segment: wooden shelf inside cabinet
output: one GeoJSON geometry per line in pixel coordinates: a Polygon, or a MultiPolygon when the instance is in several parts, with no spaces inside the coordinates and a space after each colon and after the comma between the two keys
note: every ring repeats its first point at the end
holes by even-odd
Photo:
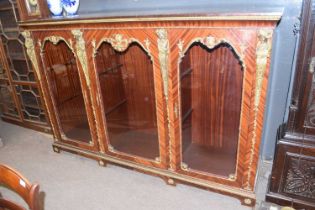
{"type": "Polygon", "coordinates": [[[15,53],[10,53],[10,58],[13,60],[21,60],[25,61],[26,59],[24,55],[25,54],[15,53]]]}
{"type": "Polygon", "coordinates": [[[31,109],[36,109],[43,108],[35,105],[27,104],[23,104],[24,107],[33,108],[31,109]]]}
{"type": "Polygon", "coordinates": [[[0,5],[0,12],[10,10],[12,10],[12,6],[11,5],[7,5],[5,6],[0,5]]]}
{"type": "Polygon", "coordinates": [[[2,76],[0,76],[0,80],[7,81],[8,81],[8,78],[6,78],[2,76]]]}
{"type": "Polygon", "coordinates": [[[106,69],[103,71],[99,72],[99,74],[100,76],[108,73],[111,72],[112,72],[113,74],[114,70],[118,69],[124,65],[121,64],[117,64],[117,65],[106,69]]]}
{"type": "Polygon", "coordinates": [[[185,122],[192,113],[193,111],[193,109],[189,108],[191,109],[187,110],[185,114],[183,115],[182,120],[182,124],[185,122]]]}
{"type": "Polygon", "coordinates": [[[33,81],[25,81],[17,80],[13,80],[12,83],[16,85],[24,85],[37,86],[37,82],[33,81]]]}
{"type": "Polygon", "coordinates": [[[69,103],[70,102],[77,99],[82,97],[82,95],[75,95],[73,96],[68,98],[59,103],[58,106],[62,106],[69,103]]]}
{"type": "Polygon", "coordinates": [[[127,99],[125,99],[121,101],[112,107],[111,107],[107,110],[105,114],[107,115],[111,113],[112,112],[117,109],[125,103],[127,102],[127,99]]]}
{"type": "Polygon", "coordinates": [[[192,73],[192,68],[189,68],[184,71],[183,72],[182,74],[181,72],[180,78],[181,80],[192,73]]]}
{"type": "Polygon", "coordinates": [[[6,27],[8,28],[3,28],[3,32],[5,33],[14,32],[19,32],[19,29],[16,27],[6,27]]]}

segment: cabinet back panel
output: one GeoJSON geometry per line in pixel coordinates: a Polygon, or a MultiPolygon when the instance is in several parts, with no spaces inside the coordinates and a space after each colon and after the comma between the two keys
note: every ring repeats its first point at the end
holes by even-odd
{"type": "Polygon", "coordinates": [[[122,74],[119,61],[118,56],[114,49],[107,43],[103,43],[98,50],[95,61],[96,62],[97,72],[99,76],[99,80],[101,88],[105,112],[106,113],[110,112],[115,106],[126,98],[124,89],[123,82],[122,74]]]}
{"type": "Polygon", "coordinates": [[[238,144],[241,105],[243,73],[242,68],[236,56],[229,46],[222,44],[212,50],[208,50],[202,44],[194,44],[188,51],[183,60],[181,67],[181,75],[187,73],[187,70],[183,70],[185,65],[187,69],[191,69],[191,73],[181,80],[182,119],[183,119],[182,134],[183,146],[183,156],[184,162],[194,169],[211,173],[227,176],[235,173],[237,148],[238,144]],[[187,125],[190,121],[190,127],[187,125]],[[187,66],[189,62],[190,67],[187,66]]]}
{"type": "Polygon", "coordinates": [[[124,81],[125,90],[127,98],[128,103],[129,115],[130,119],[137,121],[144,121],[148,122],[152,126],[156,126],[155,96],[154,93],[153,71],[153,67],[149,58],[139,45],[133,44],[128,49],[128,53],[122,53],[120,60],[124,65],[122,66],[122,70],[124,81]]]}
{"type": "Polygon", "coordinates": [[[16,116],[18,115],[17,108],[14,102],[12,94],[12,91],[10,91],[10,87],[7,81],[1,81],[0,79],[0,98],[1,114],[6,115],[12,116],[16,116]]]}
{"type": "Polygon", "coordinates": [[[48,63],[46,70],[51,84],[51,89],[59,116],[60,125],[65,136],[70,139],[87,143],[91,140],[91,136],[87,118],[87,115],[80,83],[78,71],[73,53],[64,42],[59,42],[56,46],[49,42],[48,41],[45,45],[45,59],[48,63]]]}
{"type": "Polygon", "coordinates": [[[125,52],[117,52],[108,43],[103,43],[98,50],[95,63],[96,63],[102,94],[104,108],[106,117],[108,137],[110,143],[117,151],[152,159],[159,157],[159,146],[158,142],[155,101],[153,73],[153,67],[149,57],[141,47],[137,44],[131,44],[125,52]]]}

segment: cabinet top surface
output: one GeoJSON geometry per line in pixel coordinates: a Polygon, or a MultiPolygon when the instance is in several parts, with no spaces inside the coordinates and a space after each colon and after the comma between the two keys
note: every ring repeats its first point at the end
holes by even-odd
{"type": "Polygon", "coordinates": [[[75,24],[86,23],[96,23],[139,22],[170,21],[278,21],[282,15],[285,4],[285,0],[279,0],[275,2],[274,0],[236,0],[232,1],[228,0],[215,1],[195,0],[197,1],[179,0],[175,0],[171,1],[167,0],[131,0],[117,0],[113,1],[109,0],[81,0],[78,12],[78,15],[70,17],[53,17],[33,19],[25,22],[20,22],[20,26],[35,25],[75,24]]]}
{"type": "Polygon", "coordinates": [[[187,21],[267,21],[276,22],[280,20],[282,13],[280,12],[275,12],[273,13],[250,13],[242,14],[244,13],[223,14],[197,14],[193,15],[189,14],[177,15],[163,15],[141,16],[107,16],[99,17],[88,15],[89,16],[82,15],[74,17],[53,18],[41,19],[26,21],[22,21],[18,22],[20,26],[48,25],[61,25],[93,23],[103,23],[136,22],[166,22],[170,21],[174,22],[187,21]]]}

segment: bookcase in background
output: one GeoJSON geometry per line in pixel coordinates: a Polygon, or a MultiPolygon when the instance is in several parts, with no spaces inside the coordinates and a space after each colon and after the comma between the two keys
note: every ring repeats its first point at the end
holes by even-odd
{"type": "Polygon", "coordinates": [[[36,74],[35,74],[31,63],[26,53],[24,45],[24,39],[16,22],[19,20],[19,14],[17,9],[17,5],[15,1],[6,0],[0,2],[0,34],[1,38],[0,49],[0,69],[0,103],[2,120],[45,132],[51,132],[44,105],[41,95],[41,91],[38,87],[36,74]]]}
{"type": "Polygon", "coordinates": [[[314,31],[315,21],[315,0],[304,0],[301,18],[301,34],[299,47],[297,57],[296,73],[294,78],[292,98],[291,104],[289,108],[289,114],[288,121],[280,127],[278,131],[276,148],[272,172],[269,185],[269,190],[266,197],[268,201],[274,202],[282,205],[291,206],[297,209],[315,209],[315,117],[315,79],[314,75],[315,65],[315,35],[314,31]]]}

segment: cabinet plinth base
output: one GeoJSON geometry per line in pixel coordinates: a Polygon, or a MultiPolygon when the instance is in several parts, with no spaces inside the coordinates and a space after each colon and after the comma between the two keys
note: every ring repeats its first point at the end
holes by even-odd
{"type": "Polygon", "coordinates": [[[250,198],[244,198],[243,201],[241,201],[242,204],[248,206],[253,206],[254,203],[255,205],[255,200],[253,200],[250,198]]]}
{"type": "Polygon", "coordinates": [[[18,119],[13,118],[6,116],[1,116],[1,119],[5,122],[13,124],[26,128],[38,131],[43,133],[52,134],[52,131],[50,127],[46,125],[37,123],[23,122],[18,119]]]}
{"type": "Polygon", "coordinates": [[[100,165],[100,161],[107,163],[111,163],[120,165],[148,174],[152,174],[159,177],[163,178],[167,184],[171,185],[175,185],[179,182],[186,184],[188,184],[212,191],[231,196],[236,198],[240,200],[242,205],[250,206],[254,206],[256,202],[256,198],[254,192],[249,191],[242,189],[237,188],[228,186],[213,182],[211,182],[181,174],[163,169],[142,165],[126,160],[119,159],[105,154],[89,151],[62,143],[63,142],[53,142],[53,148],[81,155],[82,156],[98,160],[100,165]]]}
{"type": "Polygon", "coordinates": [[[282,206],[288,206],[292,207],[296,209],[315,209],[315,207],[314,203],[307,202],[299,199],[294,199],[290,197],[285,196],[278,193],[268,192],[266,195],[266,201],[270,202],[275,203],[282,206]]]}

